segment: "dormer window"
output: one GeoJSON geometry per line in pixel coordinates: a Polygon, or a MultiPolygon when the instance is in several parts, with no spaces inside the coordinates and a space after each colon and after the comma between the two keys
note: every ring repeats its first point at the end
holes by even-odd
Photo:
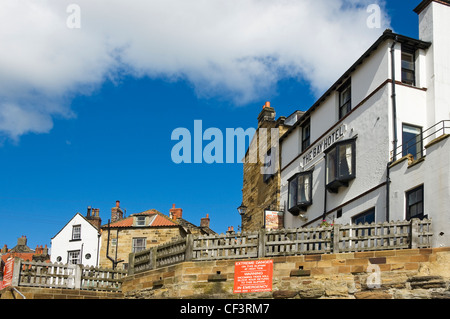
{"type": "Polygon", "coordinates": [[[355,158],[355,139],[335,143],[332,147],[326,150],[326,188],[331,192],[336,193],[341,186],[348,186],[348,182],[356,177],[355,172],[356,161],[355,158]]]}
{"type": "Polygon", "coordinates": [[[305,172],[299,173],[292,177],[289,181],[288,210],[291,213],[296,216],[302,211],[306,211],[308,206],[312,205],[312,171],[305,172]]]}
{"type": "Polygon", "coordinates": [[[136,226],[144,226],[146,225],[145,220],[146,222],[146,217],[144,216],[136,216],[135,223],[136,226]]]}

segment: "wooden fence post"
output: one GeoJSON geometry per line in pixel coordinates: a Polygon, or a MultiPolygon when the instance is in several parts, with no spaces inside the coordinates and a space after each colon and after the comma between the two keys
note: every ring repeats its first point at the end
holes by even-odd
{"type": "Polygon", "coordinates": [[[135,263],[135,253],[130,253],[129,255],[129,259],[128,274],[129,276],[134,275],[135,269],[134,271],[135,263]]]}
{"type": "Polygon", "coordinates": [[[193,258],[193,239],[194,239],[192,234],[188,234],[186,238],[185,258],[185,261],[191,261],[193,258]]]}
{"type": "Polygon", "coordinates": [[[14,260],[13,272],[11,285],[12,287],[16,287],[19,286],[20,278],[20,273],[22,268],[21,259],[17,257],[15,257],[14,260]]]}
{"type": "Polygon", "coordinates": [[[335,224],[333,227],[332,231],[333,243],[333,253],[335,254],[339,253],[340,234],[340,225],[335,224]]]}
{"type": "Polygon", "coordinates": [[[418,248],[419,244],[419,234],[420,230],[419,225],[419,219],[415,219],[415,218],[411,220],[411,249],[418,248]]]}
{"type": "Polygon", "coordinates": [[[74,289],[81,289],[82,274],[83,270],[82,267],[84,266],[81,264],[76,264],[74,268],[74,289]]]}
{"type": "Polygon", "coordinates": [[[265,250],[266,236],[266,231],[265,229],[261,229],[259,232],[258,236],[258,258],[264,258],[266,249],[265,250]]]}
{"type": "Polygon", "coordinates": [[[150,264],[150,269],[156,269],[157,267],[157,246],[153,247],[152,247],[150,251],[150,258],[149,262],[150,264]]]}

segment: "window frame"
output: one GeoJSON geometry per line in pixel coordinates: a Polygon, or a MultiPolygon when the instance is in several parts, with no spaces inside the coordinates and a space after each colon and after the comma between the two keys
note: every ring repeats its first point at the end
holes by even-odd
{"type": "Polygon", "coordinates": [[[138,227],[142,227],[146,226],[146,216],[135,216],[136,220],[135,218],[135,226],[138,227]]]}
{"type": "Polygon", "coordinates": [[[416,49],[412,48],[402,45],[401,54],[401,82],[404,84],[412,86],[416,86],[416,49]],[[411,73],[412,75],[412,82],[406,79],[405,75],[404,77],[404,72],[407,73],[411,73]],[[404,55],[408,56],[410,57],[412,61],[407,61],[403,59],[404,55]],[[409,63],[412,68],[410,67],[405,67],[404,61],[409,63]]]}
{"type": "Polygon", "coordinates": [[[339,187],[343,186],[348,187],[348,182],[356,178],[356,138],[346,140],[337,142],[330,147],[325,151],[325,174],[326,188],[329,192],[334,193],[338,192],[339,187]],[[351,174],[342,175],[340,174],[341,168],[339,158],[340,160],[340,147],[346,145],[351,145],[351,174]],[[334,176],[333,180],[329,180],[329,160],[331,152],[335,152],[333,163],[334,176]]]}
{"type": "Polygon", "coordinates": [[[358,223],[356,223],[356,220],[361,218],[364,217],[364,218],[373,214],[373,221],[374,223],[375,221],[376,215],[376,211],[375,207],[373,207],[369,209],[352,217],[352,225],[357,225],[364,224],[366,223],[371,224],[372,222],[370,223],[366,221],[366,222],[358,223]]]}
{"type": "Polygon", "coordinates": [[[287,204],[289,212],[295,216],[298,216],[302,211],[305,212],[309,206],[311,206],[313,202],[312,194],[313,176],[313,170],[298,173],[291,177],[288,181],[288,200],[287,204]],[[304,177],[302,178],[309,177],[309,189],[305,191],[305,197],[310,199],[309,200],[301,201],[299,203],[298,189],[299,191],[298,183],[299,177],[304,177]],[[291,184],[296,182],[297,193],[295,197],[295,204],[291,204],[291,184]]]}
{"type": "Polygon", "coordinates": [[[351,83],[351,79],[350,77],[338,90],[339,95],[339,99],[338,116],[340,121],[343,118],[351,111],[352,107],[352,92],[351,83]],[[343,96],[345,92],[347,92],[348,90],[349,97],[347,100],[343,101],[343,96]]]}
{"type": "Polygon", "coordinates": [[[71,240],[69,241],[80,241],[81,239],[81,224],[76,224],[78,225],[73,225],[72,228],[71,240]],[[75,230],[79,229],[78,230],[78,231],[75,230]]]}
{"type": "Polygon", "coordinates": [[[79,250],[70,250],[72,251],[67,251],[67,263],[70,264],[74,265],[79,264],[81,257],[81,251],[79,250]],[[77,258],[75,259],[70,255],[77,254],[77,258]],[[75,263],[72,261],[76,261],[75,263]]]}
{"type": "Polygon", "coordinates": [[[311,145],[310,141],[311,133],[311,123],[309,118],[301,127],[302,135],[302,139],[301,152],[303,152],[311,145]]]}
{"type": "Polygon", "coordinates": [[[424,191],[424,186],[423,184],[409,190],[405,192],[405,219],[409,221],[410,220],[414,218],[418,218],[421,220],[428,218],[428,215],[425,215],[425,203],[424,198],[425,200],[424,191]],[[415,192],[417,192],[420,190],[422,193],[422,197],[420,201],[417,201],[411,204],[409,202],[409,195],[410,195],[415,192]],[[422,205],[422,211],[420,214],[416,214],[412,216],[411,215],[411,207],[412,207],[418,204],[419,203],[423,204],[422,205]]]}
{"type": "Polygon", "coordinates": [[[147,238],[145,237],[133,237],[132,240],[132,253],[136,253],[145,250],[147,245],[147,238]],[[142,246],[137,245],[137,241],[140,240],[144,241],[142,246]]]}
{"type": "Polygon", "coordinates": [[[409,154],[413,155],[413,156],[415,160],[419,159],[423,157],[423,127],[420,126],[407,123],[402,123],[402,156],[405,156],[409,154]],[[421,132],[420,133],[415,135],[415,137],[410,139],[406,141],[404,140],[405,128],[406,127],[408,127],[413,129],[417,129],[421,132]],[[416,149],[416,154],[412,154],[408,151],[411,147],[415,147],[416,149]],[[413,146],[409,147],[405,149],[405,146],[406,148],[408,142],[412,141],[416,141],[413,146]],[[418,152],[417,149],[418,146],[420,146],[420,150],[418,152]],[[417,137],[419,137],[419,142],[417,142],[417,137]]]}

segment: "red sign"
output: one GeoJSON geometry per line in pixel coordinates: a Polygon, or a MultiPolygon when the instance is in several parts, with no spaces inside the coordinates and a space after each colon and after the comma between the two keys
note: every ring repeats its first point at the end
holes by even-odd
{"type": "Polygon", "coordinates": [[[12,282],[13,273],[14,263],[14,258],[11,258],[6,261],[5,266],[3,272],[3,281],[0,282],[0,290],[9,286],[11,286],[12,282]]]}
{"type": "Polygon", "coordinates": [[[234,289],[234,293],[242,293],[263,292],[272,291],[273,265],[273,260],[256,260],[252,261],[243,261],[235,262],[234,289]]]}

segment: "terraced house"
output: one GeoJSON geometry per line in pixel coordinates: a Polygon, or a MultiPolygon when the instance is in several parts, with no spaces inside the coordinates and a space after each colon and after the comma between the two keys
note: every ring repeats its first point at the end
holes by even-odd
{"type": "Polygon", "coordinates": [[[209,228],[210,222],[209,215],[201,219],[199,227],[183,218],[183,209],[175,207],[175,203],[169,211],[169,216],[166,215],[154,209],[149,210],[128,216],[124,216],[124,212],[120,206],[120,202],[116,200],[116,206],[111,209],[111,218],[108,224],[101,226],[101,235],[100,266],[111,268],[128,269],[128,261],[130,253],[134,253],[157,246],[176,239],[184,237],[188,234],[212,234],[216,233],[209,228]]]}
{"type": "MultiPolygon", "coordinates": [[[[419,38],[415,39],[386,30],[370,48],[305,112],[296,111],[282,121],[287,130],[280,138],[279,195],[279,213],[283,215],[284,228],[289,228],[319,225],[323,220],[341,224],[432,218],[434,231],[433,246],[448,246],[450,242],[450,157],[450,59],[450,38],[447,33],[450,28],[450,0],[425,0],[415,10],[419,18],[419,38]]],[[[260,208],[255,218],[263,221],[265,208],[260,208]]],[[[244,177],[244,185],[255,182],[244,177]]],[[[251,205],[244,196],[243,207],[251,205]]],[[[262,174],[254,178],[264,179],[262,174]]]]}

